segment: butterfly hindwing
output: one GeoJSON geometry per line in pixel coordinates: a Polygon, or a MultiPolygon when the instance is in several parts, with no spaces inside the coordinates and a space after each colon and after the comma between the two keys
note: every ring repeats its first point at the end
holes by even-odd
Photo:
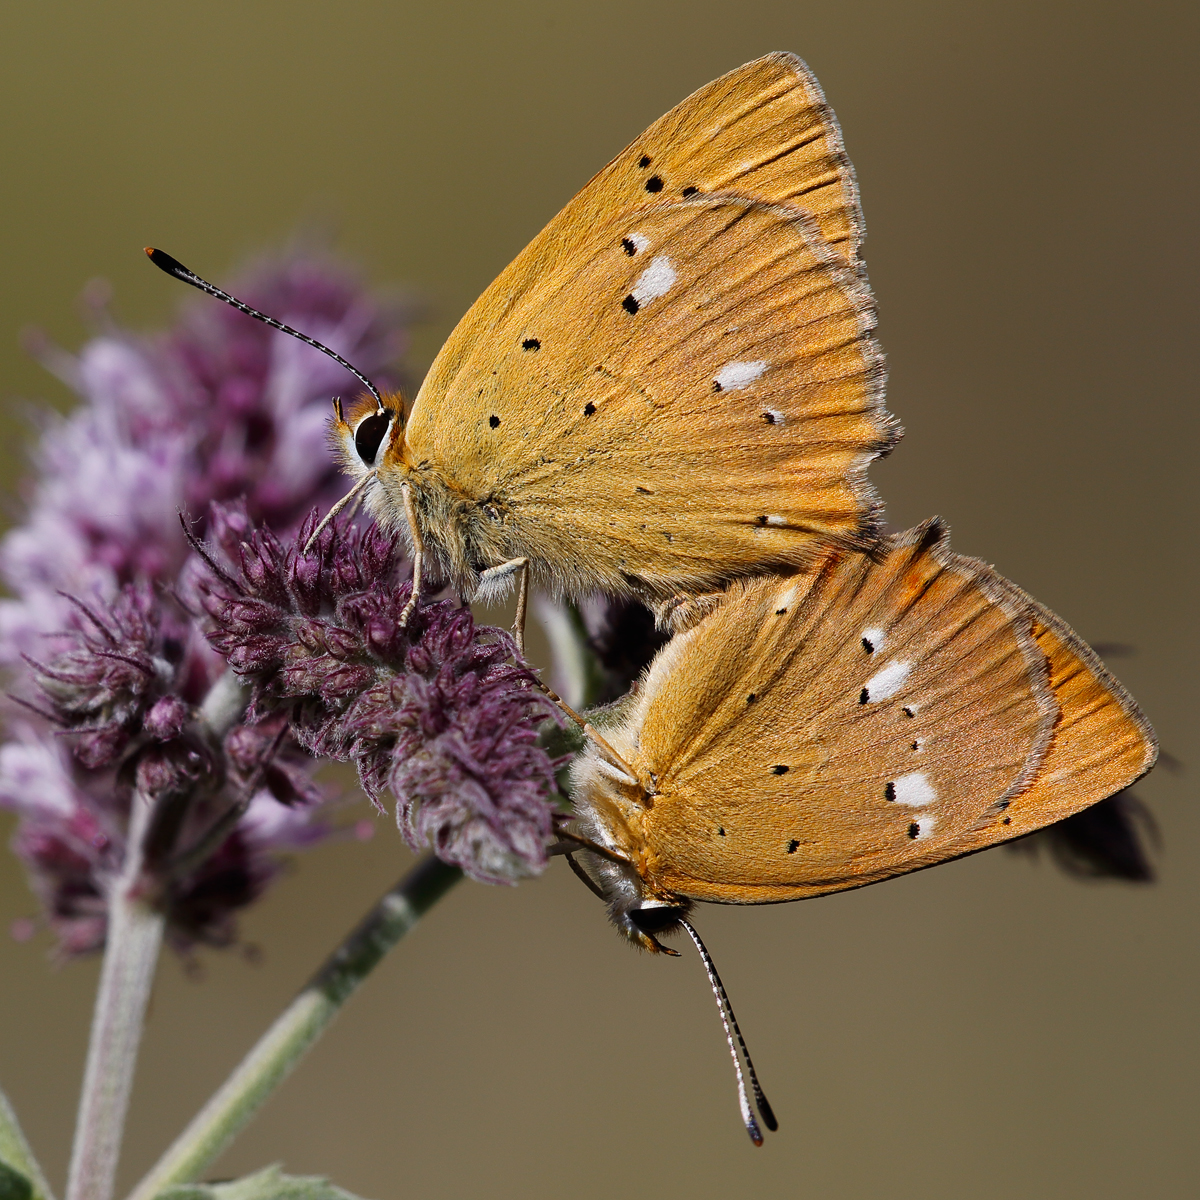
{"type": "Polygon", "coordinates": [[[482,340],[463,356],[435,410],[415,406],[406,436],[414,458],[436,465],[458,493],[486,498],[505,518],[492,558],[528,554],[557,568],[544,585],[624,591],[623,580],[636,580],[635,590],[661,595],[779,564],[806,565],[826,543],[856,544],[869,527],[875,499],[865,477],[866,465],[897,436],[882,406],[882,364],[872,336],[874,308],[864,282],[836,261],[810,216],[731,194],[668,202],[597,226],[576,253],[511,301],[482,340]]]}

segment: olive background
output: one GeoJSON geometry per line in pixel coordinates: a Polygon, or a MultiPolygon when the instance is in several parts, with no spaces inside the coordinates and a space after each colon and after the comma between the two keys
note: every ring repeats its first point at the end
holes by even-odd
{"type": "MultiPolygon", "coordinates": [[[[375,281],[413,285],[432,307],[408,360],[418,377],[471,299],[595,170],[662,112],[713,76],[772,49],[794,49],[812,65],[840,119],[862,188],[869,235],[865,248],[904,442],[873,474],[896,527],[944,514],[959,550],[991,561],[1093,641],[1130,643],[1137,652],[1112,663],[1184,769],[1159,769],[1137,789],[1160,823],[1160,881],[1153,886],[1083,883],[1003,849],[821,902],[752,909],[704,907],[696,918],[727,983],[782,1129],[755,1151],[739,1125],[726,1049],[698,960],[641,957],[616,940],[596,900],[560,864],[516,889],[462,885],[381,967],[215,1172],[226,1177],[281,1160],[289,1171],[323,1173],[364,1198],[651,1195],[856,1198],[1193,1197],[1200,1186],[1197,753],[1196,416],[1197,9],[1185,3],[691,0],[687,3],[326,3],[84,4],[49,0],[0,12],[0,464],[10,513],[24,468],[25,399],[69,405],[67,392],[18,349],[20,327],[36,323],[73,349],[84,336],[75,301],[89,278],[110,279],[121,315],[138,328],[164,325],[184,296],[140,255],[147,242],[220,279],[251,253],[322,221],[375,281]]],[[[386,817],[371,842],[333,844],[308,855],[243,922],[262,960],[204,952],[198,980],[164,953],[138,1074],[121,1178],[132,1185],[344,932],[411,860],[386,817]]],[[[50,967],[44,936],[19,946],[2,931],[34,907],[16,861],[0,861],[0,1075],[55,1183],[64,1175],[98,962],[50,967]]]]}

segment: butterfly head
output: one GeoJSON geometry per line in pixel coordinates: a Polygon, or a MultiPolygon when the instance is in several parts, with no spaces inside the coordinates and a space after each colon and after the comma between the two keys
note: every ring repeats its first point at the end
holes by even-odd
{"type": "Polygon", "coordinates": [[[331,439],[348,473],[357,476],[377,470],[393,445],[397,445],[403,440],[404,416],[401,396],[384,392],[380,401],[367,394],[362,395],[344,410],[340,399],[335,400],[331,439]]]}
{"type": "Polygon", "coordinates": [[[692,904],[682,896],[660,895],[648,885],[631,862],[608,858],[586,849],[579,854],[588,884],[606,903],[610,920],[620,933],[636,946],[647,951],[675,956],[677,952],[661,944],[658,939],[682,931],[682,921],[691,910],[692,904]]]}

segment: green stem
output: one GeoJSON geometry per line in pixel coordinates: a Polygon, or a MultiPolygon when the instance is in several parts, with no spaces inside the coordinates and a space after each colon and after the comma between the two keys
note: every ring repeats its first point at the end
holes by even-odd
{"type": "Polygon", "coordinates": [[[109,892],[106,946],[94,1014],[67,1183],[67,1200],[111,1200],[125,1121],[146,1010],[164,930],[164,916],[147,904],[141,895],[144,842],[150,819],[151,802],[138,792],[133,793],[125,864],[109,892]]]}
{"type": "Polygon", "coordinates": [[[0,1089],[0,1162],[22,1173],[33,1186],[33,1200],[53,1200],[53,1194],[39,1165],[36,1160],[19,1124],[15,1113],[5,1094],[0,1089]]]}
{"type": "Polygon", "coordinates": [[[330,957],[132,1193],[130,1200],[152,1200],[170,1185],[192,1182],[226,1148],[322,1033],[354,990],[420,918],[462,878],[462,871],[430,856],[420,863],[383,897],[330,957]]]}

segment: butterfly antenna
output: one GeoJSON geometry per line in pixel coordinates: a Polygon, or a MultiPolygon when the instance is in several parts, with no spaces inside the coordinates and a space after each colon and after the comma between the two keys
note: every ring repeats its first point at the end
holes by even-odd
{"type": "Polygon", "coordinates": [[[778,1129],[777,1121],[760,1085],[750,1056],[726,992],[711,956],[694,927],[684,918],[679,921],[690,936],[699,953],[715,998],[736,1074],[740,1110],[747,1132],[756,1146],[763,1145],[763,1137],[750,1105],[744,1077],[748,1075],[758,1110],[767,1128],[773,1132],[778,1129]],[[747,1069],[744,1076],[738,1053],[739,1047],[747,1069]]]}
{"type": "Polygon", "coordinates": [[[364,374],[332,349],[299,331],[253,308],[199,276],[168,254],[152,247],[146,247],[145,252],[153,264],[171,276],[196,288],[226,303],[239,311],[312,347],[333,359],[360,381],[377,401],[377,412],[381,413],[385,411],[380,393],[364,374]]]}

